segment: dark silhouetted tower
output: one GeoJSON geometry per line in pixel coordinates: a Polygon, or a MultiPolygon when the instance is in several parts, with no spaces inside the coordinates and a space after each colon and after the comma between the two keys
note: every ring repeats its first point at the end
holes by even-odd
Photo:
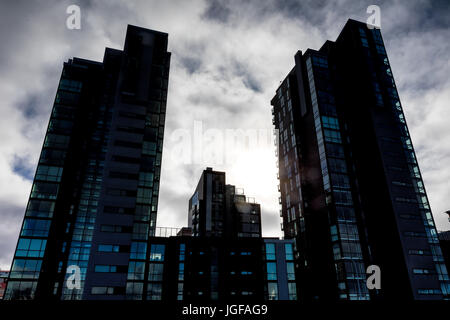
{"type": "Polygon", "coordinates": [[[148,238],[154,234],[156,221],[170,58],[167,48],[168,34],[132,26],[128,27],[123,51],[106,48],[103,63],[74,58],[65,63],[63,69],[18,242],[4,299],[123,299],[139,290],[144,290],[143,285],[146,280],[150,254],[148,238]],[[81,275],[80,286],[68,287],[66,281],[74,270],[79,270],[81,275]]]}
{"type": "Polygon", "coordinates": [[[299,51],[295,56],[295,65],[279,87],[271,103],[273,107],[273,123],[279,131],[278,140],[279,173],[284,234],[286,238],[295,238],[299,296],[304,300],[357,300],[380,299],[390,300],[409,299],[441,299],[449,297],[450,285],[430,207],[390,65],[379,28],[370,29],[366,24],[349,20],[335,42],[327,41],[319,51],[309,49],[304,53],[299,51]],[[381,269],[381,290],[368,290],[366,284],[366,267],[377,264],[381,269]]]}

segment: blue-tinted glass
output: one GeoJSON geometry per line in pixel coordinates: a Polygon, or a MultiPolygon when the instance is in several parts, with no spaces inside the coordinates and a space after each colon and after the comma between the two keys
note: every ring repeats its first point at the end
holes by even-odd
{"type": "Polygon", "coordinates": [[[288,280],[295,280],[295,275],[294,264],[293,262],[289,262],[286,264],[287,270],[287,274],[288,280]]]}
{"type": "Polygon", "coordinates": [[[50,220],[32,219],[28,218],[26,219],[25,219],[21,234],[23,236],[47,237],[49,232],[50,224],[50,220]]]}
{"type": "Polygon", "coordinates": [[[143,242],[132,242],[131,246],[130,255],[130,259],[145,259],[146,255],[147,248],[147,244],[143,242]]]}
{"type": "Polygon", "coordinates": [[[106,265],[96,265],[95,268],[95,272],[109,272],[110,270],[110,266],[106,265]]]}
{"type": "Polygon", "coordinates": [[[16,256],[24,257],[28,256],[29,257],[43,257],[44,252],[46,244],[46,240],[34,239],[20,239],[19,241],[18,248],[16,252],[16,256]]]}
{"type": "Polygon", "coordinates": [[[275,244],[273,243],[266,243],[266,259],[269,260],[275,260],[275,244]]]}
{"type": "Polygon", "coordinates": [[[38,217],[51,218],[53,215],[54,207],[55,203],[51,201],[39,200],[37,200],[31,199],[28,204],[26,212],[27,217],[28,216],[38,217]]]}
{"type": "Polygon", "coordinates": [[[288,243],[289,244],[285,244],[286,258],[286,260],[293,260],[293,249],[292,244],[288,243]]]}
{"type": "Polygon", "coordinates": [[[112,252],[112,245],[99,245],[98,247],[98,251],[105,252],[112,252]]]}
{"type": "Polygon", "coordinates": [[[165,245],[158,244],[154,244],[152,245],[151,246],[150,261],[164,261],[164,257],[165,245]]]}
{"type": "Polygon", "coordinates": [[[23,239],[23,238],[19,240],[18,246],[18,250],[28,250],[30,243],[30,239],[23,239]]]}
{"type": "Polygon", "coordinates": [[[19,259],[15,259],[12,267],[11,274],[10,273],[11,278],[37,278],[39,274],[41,268],[42,260],[33,260],[19,259]]]}
{"type": "Polygon", "coordinates": [[[267,262],[267,280],[277,280],[277,276],[276,263],[274,262],[267,262]]]}

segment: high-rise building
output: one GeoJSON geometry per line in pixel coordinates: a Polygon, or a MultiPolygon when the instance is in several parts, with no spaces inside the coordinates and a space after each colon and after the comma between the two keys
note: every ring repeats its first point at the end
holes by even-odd
{"type": "MultiPolygon", "coordinates": [[[[282,240],[275,238],[261,238],[260,205],[252,201],[232,185],[225,185],[225,172],[214,171],[211,167],[203,171],[195,192],[189,202],[189,220],[191,227],[180,229],[175,237],[172,233],[162,232],[160,237],[151,237],[149,265],[147,283],[143,282],[145,269],[142,261],[133,268],[128,268],[128,278],[134,281],[127,284],[127,298],[139,300],[154,300],[171,301],[182,300],[186,302],[231,301],[247,301],[259,302],[269,300],[297,300],[297,294],[294,261],[294,240],[282,240]]],[[[109,288],[101,287],[98,291],[105,292],[109,288]]]]}
{"type": "Polygon", "coordinates": [[[74,58],[65,63],[63,69],[32,187],[10,273],[5,299],[124,299],[127,294],[127,270],[141,268],[149,270],[149,239],[154,233],[156,221],[170,58],[170,54],[167,50],[168,34],[132,26],[128,27],[123,51],[106,48],[103,63],[74,58]],[[69,278],[79,274],[81,281],[73,287],[66,285],[69,278]],[[107,287],[106,291],[99,291],[99,287],[107,287]]]}
{"type": "Polygon", "coordinates": [[[278,88],[272,102],[273,123],[278,131],[278,156],[284,237],[296,239],[297,286],[302,301],[367,300],[372,299],[395,300],[437,300],[450,298],[450,285],[430,207],[390,65],[380,30],[349,19],[336,41],[327,41],[319,51],[309,49],[295,54],[295,65],[278,88]],[[381,288],[368,290],[366,269],[371,265],[379,266],[381,273],[381,288]]]}
{"type": "Polygon", "coordinates": [[[241,237],[261,237],[261,212],[260,205],[251,198],[245,196],[244,192],[232,185],[227,185],[226,182],[225,172],[215,171],[211,168],[207,168],[203,172],[196,189],[189,202],[189,211],[188,222],[194,236],[241,237]]]}

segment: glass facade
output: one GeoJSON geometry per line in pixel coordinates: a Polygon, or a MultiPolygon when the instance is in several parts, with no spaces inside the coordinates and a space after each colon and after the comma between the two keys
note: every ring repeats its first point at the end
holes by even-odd
{"type": "MultiPolygon", "coordinates": [[[[425,228],[425,234],[421,237],[425,238],[429,246],[434,266],[432,271],[421,268],[411,267],[413,274],[420,275],[422,280],[424,274],[437,274],[440,285],[440,289],[424,288],[417,289],[417,293],[422,296],[441,294],[447,299],[450,299],[450,281],[440,246],[436,227],[433,219],[424,185],[411,139],[403,110],[396,87],[395,81],[393,75],[382,38],[381,33],[379,29],[366,30],[360,28],[360,34],[362,39],[366,37],[372,38],[376,49],[376,55],[367,53],[366,57],[368,65],[372,67],[372,81],[374,85],[374,94],[377,95],[384,89],[383,102],[377,100],[377,106],[390,109],[394,116],[396,126],[398,130],[403,152],[406,162],[405,171],[409,173],[409,179],[405,179],[401,181],[391,180],[392,184],[399,189],[399,193],[403,193],[405,188],[411,197],[398,196],[394,195],[394,201],[409,203],[413,205],[407,205],[409,209],[409,213],[414,215],[418,206],[419,215],[425,228]],[[429,272],[417,272],[417,270],[426,270],[429,272]]],[[[391,137],[382,137],[386,143],[395,142],[391,137]]],[[[402,217],[409,218],[412,216],[406,217],[403,213],[402,217]]]]}
{"type": "Polygon", "coordinates": [[[369,294],[365,282],[366,277],[364,264],[356,219],[355,215],[343,217],[338,215],[340,211],[353,211],[353,202],[346,161],[343,151],[337,156],[333,151],[337,149],[343,150],[343,142],[336,110],[333,88],[328,71],[328,61],[326,56],[312,55],[306,59],[307,71],[313,112],[315,121],[315,126],[324,190],[327,197],[327,203],[332,223],[330,227],[330,235],[333,249],[339,293],[339,298],[346,300],[370,300],[369,294]],[[327,147],[333,150],[330,156],[327,147]],[[322,103],[326,104],[326,108],[321,108],[322,103]]]}
{"type": "Polygon", "coordinates": [[[155,234],[170,60],[170,53],[166,51],[168,34],[128,25],[124,51],[106,49],[103,63],[76,58],[70,59],[64,65],[32,187],[12,267],[11,281],[6,290],[5,299],[55,298],[65,300],[96,299],[142,299],[149,291],[156,300],[159,290],[156,283],[152,289],[144,285],[159,267],[150,254],[149,238],[155,234]],[[74,275],[73,270],[80,270],[80,286],[68,286],[74,275]],[[144,79],[145,83],[138,84],[137,79],[144,79]]]}
{"type": "Polygon", "coordinates": [[[398,299],[399,294],[419,300],[448,299],[448,274],[444,264],[430,207],[390,65],[379,29],[368,29],[365,23],[349,20],[335,41],[327,41],[318,51],[309,49],[303,54],[300,50],[295,56],[295,66],[281,83],[272,100],[273,123],[278,131],[276,144],[279,168],[281,215],[285,238],[295,238],[294,255],[299,279],[297,288],[304,300],[345,300],[398,299]],[[383,290],[368,290],[366,269],[370,265],[379,265],[385,284],[383,290]],[[430,254],[416,254],[423,251],[430,254]]]}
{"type": "Polygon", "coordinates": [[[295,266],[294,257],[294,241],[286,241],[265,239],[264,242],[264,251],[263,249],[265,266],[265,300],[298,300],[297,293],[297,287],[295,266]]]}

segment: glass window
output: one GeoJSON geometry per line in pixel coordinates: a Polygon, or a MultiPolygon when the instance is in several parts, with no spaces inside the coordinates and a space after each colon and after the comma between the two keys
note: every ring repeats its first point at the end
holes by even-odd
{"type": "Polygon", "coordinates": [[[342,145],[330,143],[326,143],[326,148],[327,152],[330,157],[343,158],[344,158],[344,150],[342,146],[342,145]]]}
{"type": "Polygon", "coordinates": [[[287,270],[287,276],[288,280],[295,280],[295,274],[294,263],[292,262],[288,262],[287,264],[286,262],[287,270]]]}
{"type": "Polygon", "coordinates": [[[340,143],[342,142],[340,134],[340,132],[338,131],[326,129],[324,129],[324,133],[325,141],[330,142],[340,143]]]}
{"type": "Polygon", "coordinates": [[[339,130],[339,126],[338,119],[334,117],[322,116],[322,123],[324,128],[334,129],[339,130]]]}
{"type": "Polygon", "coordinates": [[[320,108],[320,110],[321,114],[331,116],[337,116],[336,106],[332,104],[326,103],[321,103],[320,108]]]}
{"type": "Polygon", "coordinates": [[[355,220],[355,216],[354,209],[352,208],[345,207],[341,207],[337,206],[336,208],[337,216],[338,221],[343,220],[353,221],[355,220]]]}
{"type": "Polygon", "coordinates": [[[35,219],[27,218],[24,220],[24,224],[22,229],[21,236],[47,237],[49,232],[50,226],[51,221],[49,220],[35,219]]]}
{"type": "Polygon", "coordinates": [[[59,86],[59,89],[74,92],[80,92],[82,87],[82,82],[74,80],[64,79],[65,78],[61,79],[59,86]]]}
{"type": "Polygon", "coordinates": [[[366,37],[366,33],[364,29],[363,28],[359,28],[359,32],[361,37],[366,37]]]}
{"type": "Polygon", "coordinates": [[[34,299],[34,296],[37,284],[37,281],[10,281],[8,284],[4,299],[7,300],[12,300],[10,299],[19,300],[19,299],[26,300],[30,300],[34,299]]]}
{"type": "Polygon", "coordinates": [[[344,258],[362,258],[361,248],[359,242],[356,242],[342,241],[342,253],[344,258]]]}
{"type": "Polygon", "coordinates": [[[140,172],[139,175],[139,186],[149,187],[153,187],[153,180],[154,176],[152,172],[140,172]]]}
{"type": "Polygon", "coordinates": [[[333,249],[334,259],[337,260],[341,259],[341,251],[338,243],[334,243],[333,245],[333,249]]]}
{"type": "Polygon", "coordinates": [[[156,155],[156,151],[157,145],[155,142],[144,141],[143,144],[142,153],[146,155],[156,155]]]}
{"type": "Polygon", "coordinates": [[[79,94],[74,92],[60,91],[58,91],[56,97],[55,102],[58,103],[65,104],[69,105],[78,103],[79,98],[79,94]]]}
{"type": "Polygon", "coordinates": [[[137,193],[137,202],[146,203],[146,204],[151,203],[152,195],[152,189],[146,188],[138,188],[137,193]]]}
{"type": "Polygon", "coordinates": [[[380,93],[376,93],[375,96],[376,100],[376,104],[379,106],[383,106],[384,104],[382,95],[380,93]]]}
{"type": "Polygon", "coordinates": [[[12,268],[10,275],[11,278],[15,278],[19,279],[24,278],[30,278],[37,279],[39,275],[41,267],[42,261],[42,260],[20,259],[14,259],[13,265],[12,268]]]}
{"type": "Polygon", "coordinates": [[[28,204],[26,212],[26,216],[35,217],[51,218],[53,215],[55,203],[53,201],[49,201],[41,200],[31,199],[28,204]]]}
{"type": "Polygon", "coordinates": [[[331,173],[331,179],[333,187],[339,188],[348,189],[350,188],[350,184],[348,176],[344,174],[331,173]]]}
{"type": "Polygon", "coordinates": [[[278,286],[276,282],[269,282],[268,285],[268,299],[271,300],[278,300],[278,286]]]}
{"type": "Polygon", "coordinates": [[[277,274],[276,263],[274,262],[268,262],[266,263],[267,269],[267,280],[277,280],[277,274]]]}
{"type": "Polygon", "coordinates": [[[131,244],[130,255],[130,259],[140,259],[144,260],[146,258],[147,244],[144,242],[132,242],[131,244]]]}
{"type": "Polygon", "coordinates": [[[266,249],[266,260],[274,260],[276,259],[275,252],[275,244],[273,243],[266,243],[265,247],[266,249]]]}
{"type": "Polygon", "coordinates": [[[285,245],[286,259],[287,261],[291,261],[294,260],[293,252],[293,248],[292,244],[288,243],[286,244],[285,245]]]}
{"type": "Polygon", "coordinates": [[[136,209],[135,220],[138,221],[148,221],[150,220],[151,210],[151,206],[145,205],[136,205],[136,209]]]}
{"type": "Polygon", "coordinates": [[[328,68],[328,62],[326,58],[327,57],[317,56],[312,56],[313,65],[316,66],[321,67],[328,68]]]}
{"type": "Polygon", "coordinates": [[[184,290],[183,292],[184,284],[182,282],[180,283],[178,283],[177,298],[177,300],[183,300],[183,296],[184,290]]]}
{"type": "Polygon", "coordinates": [[[147,299],[150,300],[161,300],[162,298],[162,284],[160,283],[149,283],[147,287],[147,299]]]}
{"type": "Polygon", "coordinates": [[[376,44],[376,49],[379,54],[386,55],[386,53],[385,49],[383,45],[380,45],[376,44]]]}
{"type": "Polygon", "coordinates": [[[110,295],[114,294],[114,287],[92,287],[91,290],[91,294],[94,295],[110,295]]]}
{"type": "Polygon", "coordinates": [[[42,258],[44,254],[45,249],[47,240],[36,239],[32,239],[20,238],[17,249],[16,254],[16,256],[21,257],[37,257],[42,258]]]}
{"type": "Polygon", "coordinates": [[[133,231],[132,238],[138,240],[147,240],[149,232],[149,224],[147,223],[134,223],[133,227],[133,231]]]}
{"type": "Polygon", "coordinates": [[[62,172],[63,168],[61,167],[56,167],[43,165],[39,165],[36,174],[35,179],[39,180],[48,181],[59,182],[61,179],[62,172]]]}
{"type": "Polygon", "coordinates": [[[44,147],[61,148],[67,148],[67,147],[69,143],[70,137],[68,136],[53,134],[47,134],[44,143],[44,147]]]}
{"type": "Polygon", "coordinates": [[[145,266],[145,262],[141,261],[130,261],[129,264],[128,270],[128,274],[127,279],[130,280],[143,280],[144,278],[145,266]]]}
{"type": "Polygon", "coordinates": [[[64,164],[64,160],[66,156],[66,151],[51,149],[47,148],[43,148],[41,154],[40,158],[39,163],[49,164],[62,165],[64,164]]]}
{"type": "Polygon", "coordinates": [[[339,237],[337,230],[337,226],[336,225],[332,225],[331,227],[330,225],[330,229],[331,239],[332,241],[336,241],[340,238],[339,237]]]}
{"type": "Polygon", "coordinates": [[[52,117],[55,118],[74,119],[75,117],[75,108],[66,106],[55,104],[52,111],[52,117]]]}
{"type": "Polygon", "coordinates": [[[382,44],[383,43],[382,40],[381,34],[379,30],[376,28],[372,28],[374,29],[371,29],[372,34],[374,39],[376,43],[382,44]]]}
{"type": "Polygon", "coordinates": [[[184,263],[179,263],[179,267],[178,278],[179,281],[183,281],[184,279],[184,263]]]}
{"type": "Polygon", "coordinates": [[[363,46],[368,48],[369,46],[368,42],[366,38],[361,38],[361,41],[363,46]]]}
{"type": "Polygon", "coordinates": [[[73,122],[68,120],[58,119],[56,119],[52,118],[49,123],[48,130],[48,132],[53,132],[69,134],[70,133],[73,126],[73,122]]]}
{"type": "Polygon", "coordinates": [[[351,192],[347,190],[343,190],[335,189],[333,192],[336,204],[342,204],[351,205],[353,204],[352,199],[351,192]]]}
{"type": "Polygon", "coordinates": [[[146,120],[145,124],[147,127],[150,126],[157,127],[159,124],[159,115],[157,114],[147,114],[146,116],[146,120]]]}
{"type": "Polygon", "coordinates": [[[126,291],[127,299],[141,300],[142,299],[143,291],[143,283],[139,282],[128,282],[126,286],[126,291]]]}
{"type": "Polygon", "coordinates": [[[113,265],[95,265],[95,269],[94,267],[95,272],[104,273],[113,273],[117,272],[117,266],[113,265]]]}
{"type": "Polygon", "coordinates": [[[163,279],[163,269],[164,265],[161,263],[150,263],[149,266],[149,270],[148,281],[162,281],[163,279]]]}
{"type": "Polygon", "coordinates": [[[289,300],[297,300],[297,296],[296,283],[294,282],[289,282],[288,284],[288,288],[289,300]]]}
{"type": "Polygon", "coordinates": [[[101,252],[119,252],[119,247],[120,246],[116,245],[100,244],[98,247],[98,251],[101,252]]]}
{"type": "Polygon", "coordinates": [[[33,184],[31,195],[32,198],[51,199],[56,199],[58,191],[59,185],[54,183],[38,182],[38,181],[33,184]]]}
{"type": "Polygon", "coordinates": [[[164,261],[164,259],[165,245],[159,244],[152,244],[151,247],[150,257],[150,261],[164,261]]]}
{"type": "Polygon", "coordinates": [[[346,164],[345,160],[342,159],[330,158],[328,160],[328,165],[329,171],[339,173],[346,173],[347,171],[346,164]]]}

